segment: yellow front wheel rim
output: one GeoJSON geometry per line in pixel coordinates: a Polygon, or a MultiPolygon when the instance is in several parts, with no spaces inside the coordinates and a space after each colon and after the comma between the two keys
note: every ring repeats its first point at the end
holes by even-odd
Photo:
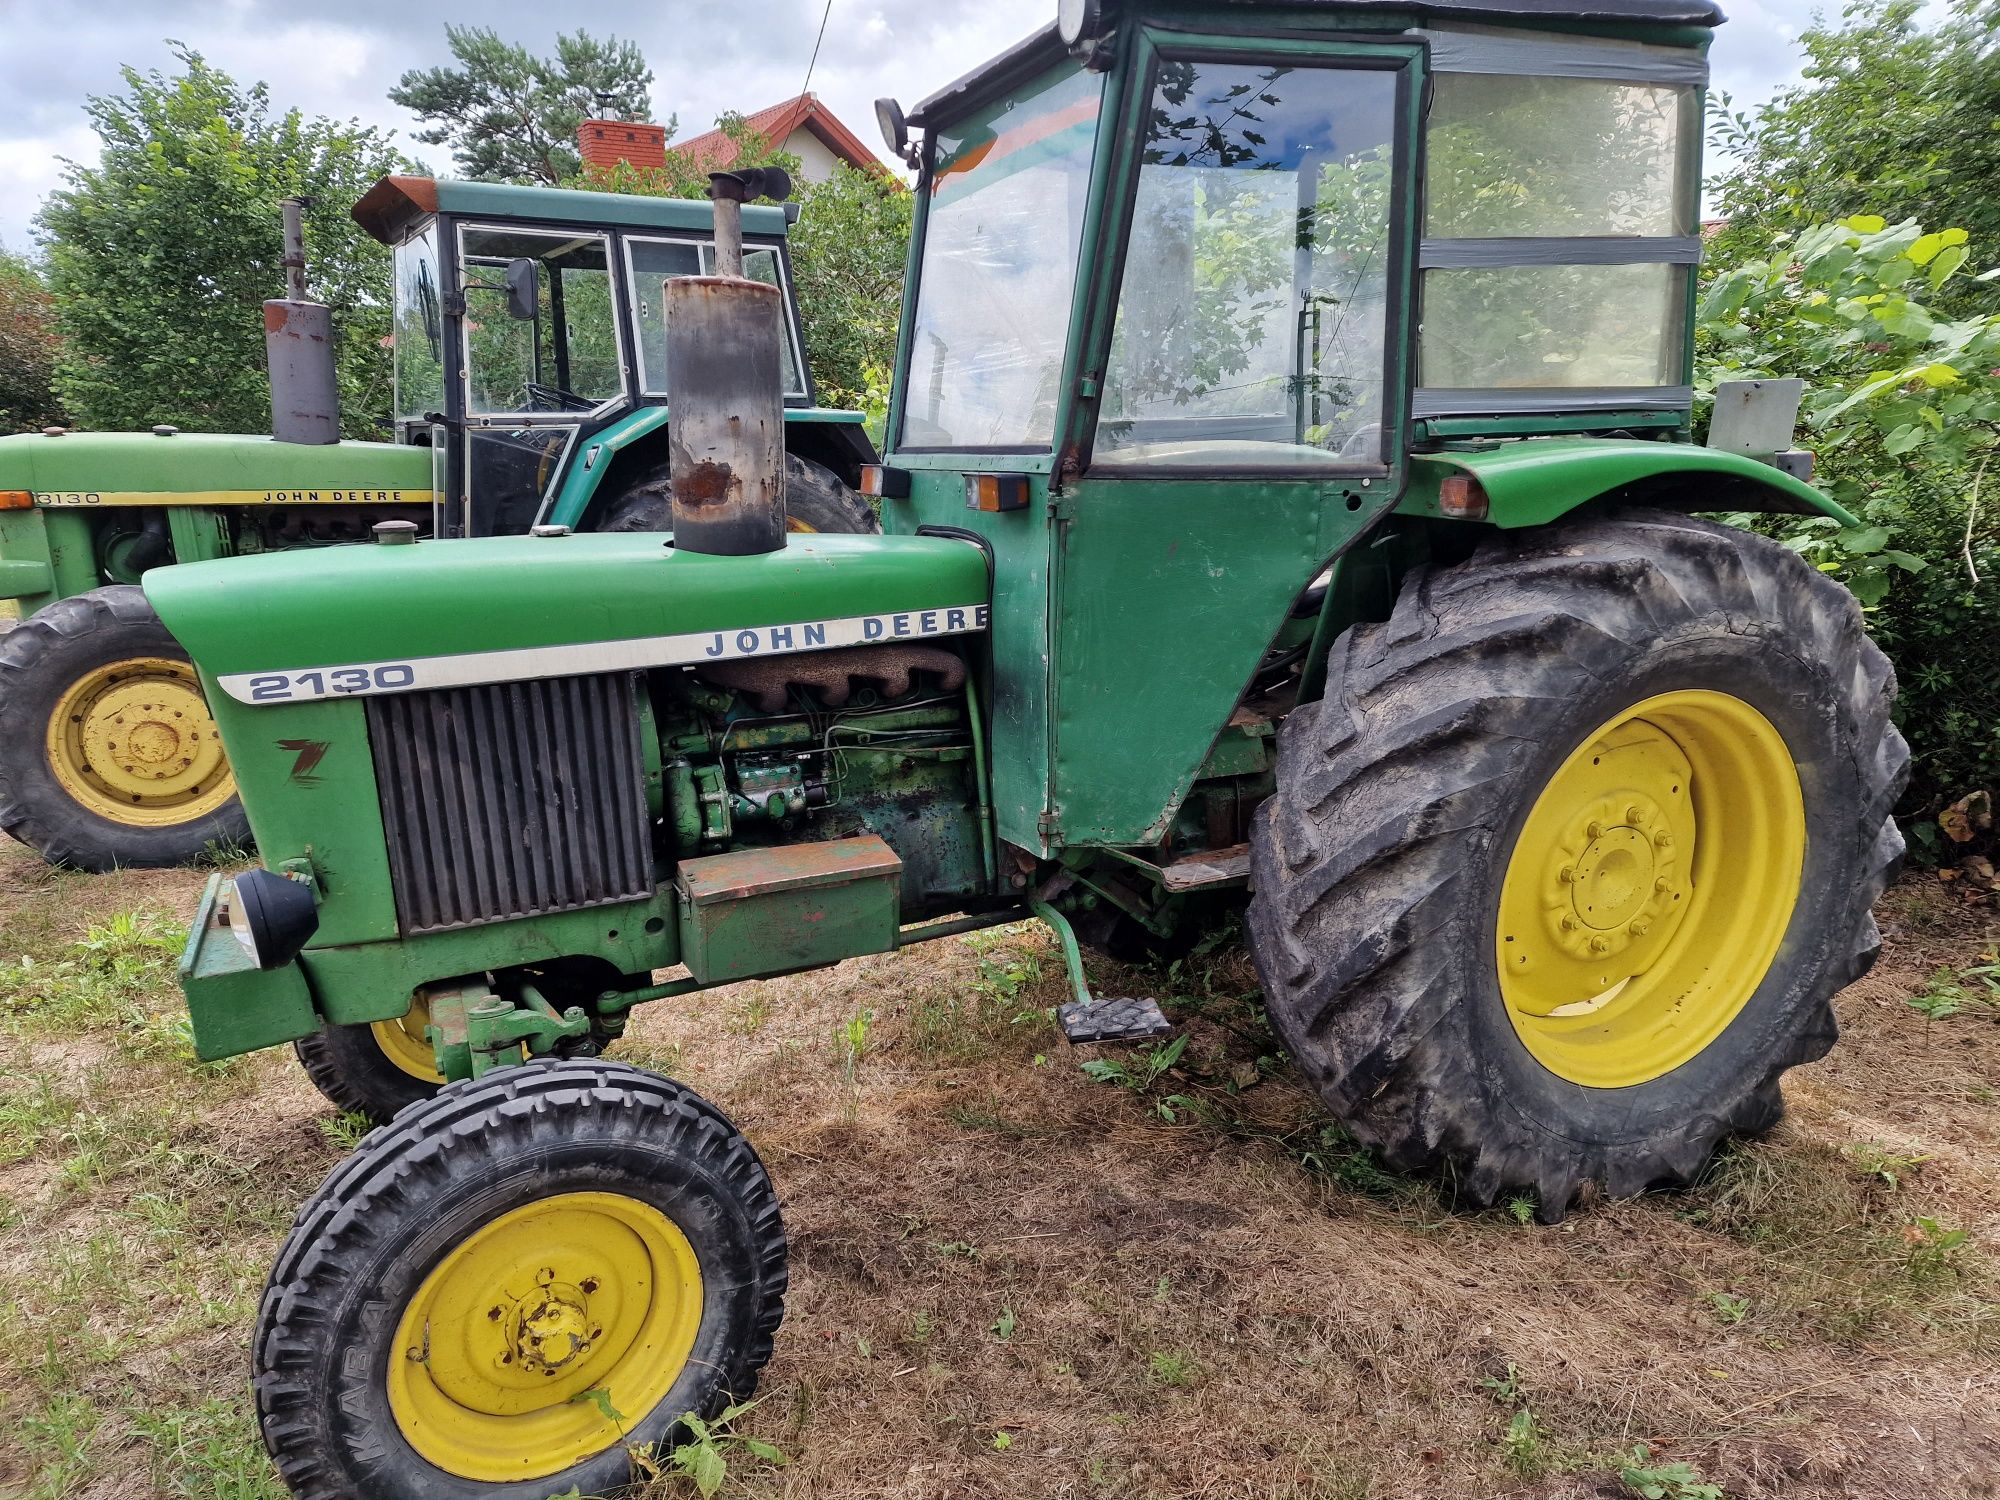
{"type": "Polygon", "coordinates": [[[1530,1053],[1548,1070],[1573,1083],[1600,1088],[1628,1087],[1660,1077],[1696,1057],[1734,1021],[1767,975],[1797,902],[1806,848],[1805,806],[1796,768],[1781,733],[1755,707],[1726,693],[1689,689],[1648,698],[1603,725],[1566,759],[1536,799],[1512,851],[1502,884],[1495,947],[1501,992],[1511,1024],[1530,1053]]]}
{"type": "Polygon", "coordinates": [[[425,1033],[431,1019],[428,1004],[420,997],[405,1015],[399,1018],[371,1023],[371,1032],[384,1057],[401,1072],[423,1081],[441,1086],[446,1081],[436,1067],[434,1050],[425,1033]]]}
{"type": "Polygon", "coordinates": [[[388,1365],[388,1400],[402,1435],[423,1459],[461,1478],[497,1483],[550,1476],[626,1440],[631,1429],[664,1400],[689,1360],[702,1317],[702,1284],[698,1261],[684,1233],[659,1209],[618,1193],[574,1192],[544,1199],[496,1217],[455,1246],[421,1284],[399,1321],[388,1365]]]}
{"type": "Polygon", "coordinates": [[[53,775],[68,797],[97,816],[125,826],[147,828],[175,827],[207,816],[224,807],[236,790],[215,724],[207,708],[195,673],[187,663],[164,658],[133,658],[94,669],[72,683],[53,710],[47,726],[46,751],[53,775]]]}

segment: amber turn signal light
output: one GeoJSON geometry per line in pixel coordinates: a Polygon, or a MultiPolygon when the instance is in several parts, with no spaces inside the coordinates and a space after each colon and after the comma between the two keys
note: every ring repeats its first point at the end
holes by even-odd
{"type": "Polygon", "coordinates": [[[864,465],[860,471],[860,494],[875,498],[908,499],[910,492],[910,477],[908,471],[884,465],[864,465]]]}
{"type": "Polygon", "coordinates": [[[1442,515],[1448,518],[1470,520],[1485,520],[1489,513],[1489,498],[1477,480],[1468,475],[1455,475],[1444,479],[1439,488],[1439,508],[1442,515]]]}
{"type": "Polygon", "coordinates": [[[33,496],[31,492],[22,490],[0,491],[0,510],[15,510],[32,508],[33,496]]]}
{"type": "Polygon", "coordinates": [[[965,477],[968,508],[986,512],[1001,512],[1025,509],[1028,503],[1028,481],[1024,474],[969,474],[965,477]]]}

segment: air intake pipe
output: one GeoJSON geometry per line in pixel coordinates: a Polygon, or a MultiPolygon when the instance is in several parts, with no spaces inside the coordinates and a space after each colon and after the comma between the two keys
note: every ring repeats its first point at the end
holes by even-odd
{"type": "Polygon", "coordinates": [[[277,441],[311,445],[333,444],[339,440],[339,402],[330,308],[307,299],[302,220],[304,200],[289,197],[284,202],[284,263],[287,279],[287,296],[264,302],[268,370],[272,404],[272,433],[277,441]]]}
{"type": "Polygon", "coordinates": [[[678,550],[719,555],[754,555],[783,549],[786,535],[782,355],[784,308],[781,289],[743,277],[740,204],[755,196],[786,197],[791,184],[782,169],[711,173],[711,197],[715,203],[716,276],[670,278],[663,292],[670,413],[668,443],[674,545],[678,550]]]}

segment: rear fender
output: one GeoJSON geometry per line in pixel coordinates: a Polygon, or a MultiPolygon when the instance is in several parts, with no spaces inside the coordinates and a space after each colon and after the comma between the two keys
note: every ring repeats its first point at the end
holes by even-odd
{"type": "Polygon", "coordinates": [[[1687,444],[1640,440],[1585,438],[1546,438],[1506,442],[1487,449],[1448,450],[1412,456],[1410,484],[1398,509],[1400,514],[1448,519],[1440,504],[1440,489],[1446,479],[1462,475],[1475,479],[1488,497],[1487,523],[1508,529],[1545,525],[1592,501],[1643,503],[1683,511],[1743,511],[1825,515],[1851,527],[1858,519],[1812,486],[1752,457],[1687,444]]]}

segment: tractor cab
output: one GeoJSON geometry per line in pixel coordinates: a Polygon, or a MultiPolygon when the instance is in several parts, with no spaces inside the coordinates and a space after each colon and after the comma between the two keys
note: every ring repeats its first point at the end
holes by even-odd
{"type": "Polygon", "coordinates": [[[1335,0],[1289,8],[1160,4],[1065,6],[1062,20],[905,112],[889,99],[878,107],[889,141],[917,168],[919,206],[882,489],[890,531],[954,524],[976,531],[996,555],[996,575],[1047,578],[1033,605],[994,612],[1005,706],[996,715],[1001,836],[1040,856],[1075,842],[1151,846],[1171,831],[1199,766],[1282,660],[1307,658],[1299,702],[1316,690],[1310,651],[1385,599],[1410,548],[1469,545],[1468,529],[1429,533],[1437,519],[1523,525],[1687,466],[1715,468],[1713,487],[1748,509],[1826,503],[1770,466],[1690,447],[1692,282],[1698,258],[1699,119],[1715,10],[1708,0],[1613,0],[1574,9],[1526,0],[1437,0],[1392,10],[1335,0]]]}
{"type": "MultiPolygon", "coordinates": [[[[439,536],[519,534],[536,524],[595,525],[596,498],[623,495],[663,465],[668,396],[661,291],[668,278],[714,273],[713,208],[704,202],[396,176],[382,179],[353,209],[357,222],[394,252],[393,330],[396,440],[433,449],[435,529],[439,536]]],[[[791,210],[760,204],[744,212],[744,275],[782,290],[782,380],[790,450],[847,486],[873,453],[856,412],[819,410],[805,360],[786,244],[791,210]]]]}

